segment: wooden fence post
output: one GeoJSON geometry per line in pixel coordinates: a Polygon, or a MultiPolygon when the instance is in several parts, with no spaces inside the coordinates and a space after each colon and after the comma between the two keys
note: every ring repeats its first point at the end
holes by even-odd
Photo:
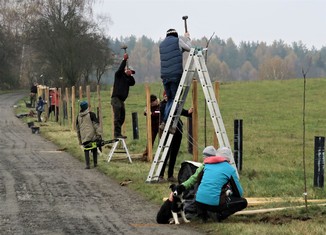
{"type": "Polygon", "coordinates": [[[65,100],[66,104],[67,118],[67,123],[69,127],[70,125],[70,103],[69,94],[69,90],[67,86],[65,89],[65,100]]]}
{"type": "Polygon", "coordinates": [[[82,86],[79,86],[79,102],[81,102],[83,98],[83,93],[82,86]]]}
{"type": "Polygon", "coordinates": [[[76,112],[75,109],[76,111],[75,106],[75,86],[72,86],[71,97],[72,113],[71,117],[71,121],[72,125],[71,128],[74,132],[76,129],[76,119],[75,114],[76,112]]]}
{"type": "Polygon", "coordinates": [[[146,96],[146,113],[147,133],[147,160],[150,162],[152,162],[153,158],[152,153],[152,132],[151,111],[150,92],[150,88],[148,84],[148,83],[145,84],[146,96]]]}
{"type": "Polygon", "coordinates": [[[101,103],[100,85],[97,85],[97,89],[98,105],[98,112],[99,116],[98,114],[99,117],[98,118],[100,123],[100,127],[102,130],[103,135],[104,135],[103,124],[102,108],[101,103]]]}
{"type": "Polygon", "coordinates": [[[87,85],[86,88],[86,93],[87,99],[89,110],[90,112],[92,109],[92,107],[90,95],[90,85],[87,85]]]}

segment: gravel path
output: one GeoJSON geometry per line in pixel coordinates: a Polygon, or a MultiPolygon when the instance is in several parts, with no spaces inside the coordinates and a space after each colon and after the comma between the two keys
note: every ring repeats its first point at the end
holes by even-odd
{"type": "Polygon", "coordinates": [[[158,225],[154,219],[159,208],[155,205],[149,203],[134,193],[126,187],[122,187],[117,183],[95,169],[84,170],[84,164],[68,154],[64,152],[57,151],[57,147],[37,134],[32,134],[31,129],[14,115],[12,107],[22,96],[18,94],[2,94],[0,100],[0,234],[110,234],[181,234],[200,234],[187,224],[175,225],[158,225]]]}

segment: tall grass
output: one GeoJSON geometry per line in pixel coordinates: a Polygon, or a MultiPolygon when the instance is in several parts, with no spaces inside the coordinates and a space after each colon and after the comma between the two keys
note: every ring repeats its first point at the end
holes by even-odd
{"type": "MultiPolygon", "coordinates": [[[[304,192],[303,153],[303,144],[305,144],[305,158],[308,199],[325,198],[326,194],[323,189],[313,187],[314,165],[314,136],[326,136],[326,99],[325,95],[326,79],[319,78],[317,79],[307,79],[305,120],[306,139],[303,141],[303,79],[297,79],[281,81],[257,81],[224,83],[220,85],[220,100],[219,105],[230,143],[233,143],[233,127],[235,119],[243,119],[243,166],[240,177],[245,193],[245,197],[301,197],[304,192]]],[[[162,184],[148,184],[144,186],[151,164],[134,160],[133,164],[129,164],[127,158],[117,160],[114,155],[110,163],[106,163],[106,157],[102,158],[99,166],[100,170],[119,181],[130,179],[134,181],[128,186],[156,203],[161,203],[163,197],[169,194],[168,183],[162,184]]],[[[298,227],[303,231],[312,231],[316,234],[321,234],[325,231],[325,227],[311,228],[321,224],[319,219],[313,220],[313,225],[299,225],[301,220],[285,222],[286,227],[278,227],[272,232],[273,223],[269,220],[267,225],[260,221],[265,217],[257,215],[257,216],[233,216],[225,223],[218,225],[214,224],[199,226],[205,231],[221,231],[225,234],[285,234],[296,234],[298,227]],[[259,223],[252,229],[252,222],[259,223]],[[228,227],[229,223],[233,223],[232,228],[228,227]]],[[[126,104],[127,115],[126,122],[127,145],[131,154],[142,153],[146,145],[146,120],[143,114],[145,103],[145,93],[143,84],[138,84],[131,88],[126,104]],[[138,112],[139,139],[132,140],[131,112],[138,112]]],[[[83,161],[83,153],[79,148],[75,132],[65,131],[69,127],[60,127],[51,120],[41,128],[41,133],[83,161]],[[63,134],[57,135],[57,131],[63,134]]],[[[104,139],[112,139],[112,116],[110,104],[109,88],[102,91],[102,103],[104,119],[104,139]]],[[[198,144],[200,153],[204,147],[204,94],[199,90],[199,140],[198,144]]],[[[185,126],[183,140],[175,170],[176,177],[181,163],[185,160],[192,160],[192,156],[187,153],[187,133],[185,126]]],[[[213,144],[213,126],[208,116],[207,121],[207,145],[213,144]]],[[[161,83],[151,84],[152,93],[160,97],[163,89],[161,83]]],[[[274,212],[270,214],[272,219],[281,215],[286,219],[288,214],[274,212]]],[[[312,216],[319,216],[325,214],[325,210],[320,212],[311,210],[312,216]]],[[[301,218],[303,212],[297,211],[289,213],[301,218]]],[[[191,94],[190,92],[185,107],[190,107],[191,94]]],[[[186,123],[185,117],[181,118],[186,123]]],[[[108,154],[108,149],[103,150],[108,154]]],[[[156,149],[154,144],[154,154],[156,149]]]]}

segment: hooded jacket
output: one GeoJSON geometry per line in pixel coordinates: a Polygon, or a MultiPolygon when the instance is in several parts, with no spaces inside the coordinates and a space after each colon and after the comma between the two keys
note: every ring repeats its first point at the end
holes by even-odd
{"type": "Polygon", "coordinates": [[[238,177],[236,170],[233,166],[229,164],[226,158],[222,161],[220,156],[212,156],[214,157],[209,157],[204,160],[204,170],[203,168],[204,173],[196,195],[196,201],[205,204],[213,206],[218,206],[220,203],[220,198],[223,186],[230,180],[232,176],[235,182],[241,197],[243,194],[243,190],[238,177]]]}
{"type": "Polygon", "coordinates": [[[98,119],[96,117],[95,113],[89,111],[88,107],[86,110],[80,112],[77,118],[76,125],[77,133],[79,142],[83,144],[84,145],[97,140],[102,135],[102,131],[100,127],[98,119]]]}

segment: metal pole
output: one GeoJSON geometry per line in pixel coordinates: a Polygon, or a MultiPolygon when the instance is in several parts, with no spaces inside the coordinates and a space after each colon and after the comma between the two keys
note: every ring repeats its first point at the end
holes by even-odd
{"type": "Polygon", "coordinates": [[[314,145],[315,143],[314,150],[314,186],[323,188],[324,186],[324,170],[325,160],[324,156],[325,148],[325,137],[319,136],[315,136],[315,138],[314,145]]]}
{"type": "Polygon", "coordinates": [[[243,143],[242,139],[243,131],[243,120],[239,119],[238,120],[234,120],[234,158],[238,171],[241,171],[242,169],[242,151],[243,143]]]}
{"type": "Polygon", "coordinates": [[[138,116],[137,112],[133,112],[132,114],[132,118],[133,134],[133,139],[139,139],[138,124],[138,116]]]}

